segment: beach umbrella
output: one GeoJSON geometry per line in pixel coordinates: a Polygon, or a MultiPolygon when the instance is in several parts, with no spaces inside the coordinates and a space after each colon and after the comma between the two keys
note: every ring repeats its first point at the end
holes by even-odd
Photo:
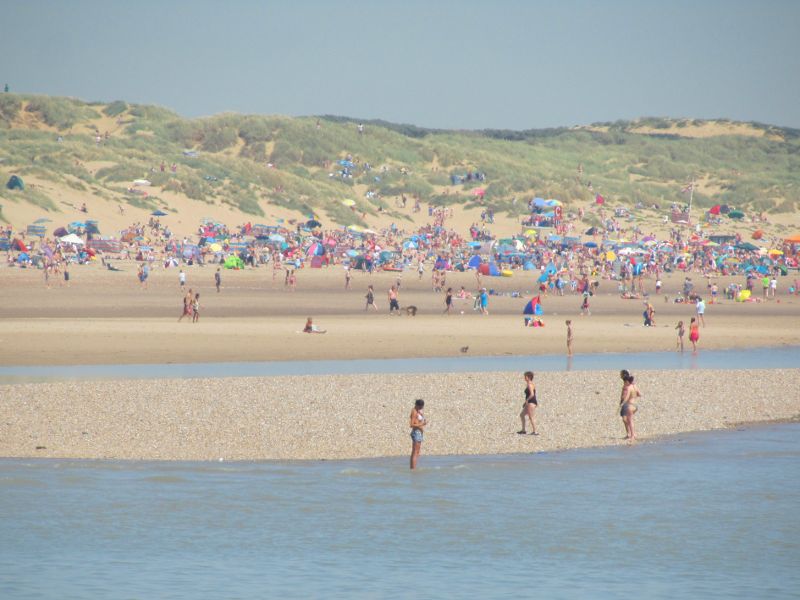
{"type": "Polygon", "coordinates": [[[720,205],[716,205],[711,208],[708,212],[713,215],[719,215],[721,210],[721,206],[720,205]]]}
{"type": "Polygon", "coordinates": [[[534,229],[529,229],[525,231],[524,235],[527,237],[538,237],[538,231],[534,229]]]}
{"type": "Polygon", "coordinates": [[[44,217],[43,217],[34,221],[35,224],[39,224],[47,222],[51,222],[51,219],[44,217]]]}
{"type": "Polygon", "coordinates": [[[355,206],[356,202],[354,200],[350,199],[345,199],[340,202],[344,205],[344,206],[349,207],[355,206]]]}
{"type": "Polygon", "coordinates": [[[348,256],[352,258],[358,256],[359,254],[356,250],[352,249],[347,251],[347,256],[348,256]]]}
{"type": "Polygon", "coordinates": [[[617,257],[617,255],[612,251],[610,250],[606,252],[606,260],[609,261],[614,261],[617,257]]]}
{"type": "Polygon", "coordinates": [[[160,210],[156,210],[156,211],[151,212],[151,215],[160,217],[163,216],[167,216],[167,213],[160,210]]]}
{"type": "Polygon", "coordinates": [[[219,252],[222,250],[222,246],[218,243],[213,243],[209,246],[212,252],[219,252]]]}
{"type": "Polygon", "coordinates": [[[800,234],[794,236],[786,238],[785,241],[789,243],[800,243],[800,234]]]}
{"type": "Polygon", "coordinates": [[[763,230],[760,230],[760,229],[755,231],[752,235],[752,239],[758,240],[762,238],[764,234],[763,230]]]}
{"type": "Polygon", "coordinates": [[[586,242],[585,244],[584,242],[584,246],[588,248],[597,248],[597,243],[593,242],[586,242]]]}
{"type": "Polygon", "coordinates": [[[269,241],[276,242],[285,242],[285,237],[281,235],[277,234],[272,234],[268,237],[269,241]]]}
{"type": "Polygon", "coordinates": [[[353,232],[359,233],[363,233],[364,232],[364,228],[358,225],[353,224],[355,225],[352,225],[348,226],[348,229],[353,232]]]}
{"type": "Polygon", "coordinates": [[[597,231],[596,227],[592,227],[585,231],[585,235],[596,235],[597,231]]]}
{"type": "Polygon", "coordinates": [[[59,237],[67,235],[69,233],[65,227],[58,227],[53,233],[54,237],[59,237]]]}
{"type": "Polygon", "coordinates": [[[769,255],[775,255],[779,256],[784,254],[784,252],[778,249],[770,249],[768,252],[769,255]]]}
{"type": "Polygon", "coordinates": [[[306,226],[313,229],[316,228],[321,227],[322,224],[318,221],[314,219],[310,219],[312,220],[307,221],[306,226]]]}

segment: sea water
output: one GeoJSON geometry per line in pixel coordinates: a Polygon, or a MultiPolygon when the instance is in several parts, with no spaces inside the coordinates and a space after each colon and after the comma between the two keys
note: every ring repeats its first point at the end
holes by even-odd
{"type": "Polygon", "coordinates": [[[648,369],[725,369],[796,368],[800,361],[800,347],[788,346],[746,349],[708,350],[696,354],[671,352],[608,353],[579,354],[569,358],[563,355],[450,356],[440,357],[387,359],[323,360],[248,362],[137,364],[42,366],[0,366],[0,384],[55,381],[75,379],[79,380],[159,378],[189,378],[300,375],[466,372],[510,371],[617,370],[623,368],[636,371],[648,369]]]}
{"type": "Polygon", "coordinates": [[[420,470],[409,472],[406,458],[323,462],[177,463],[7,459],[0,462],[0,599],[301,598],[687,598],[797,598],[800,593],[800,424],[783,424],[737,431],[686,435],[630,447],[491,457],[429,457],[422,453],[420,470]]]}

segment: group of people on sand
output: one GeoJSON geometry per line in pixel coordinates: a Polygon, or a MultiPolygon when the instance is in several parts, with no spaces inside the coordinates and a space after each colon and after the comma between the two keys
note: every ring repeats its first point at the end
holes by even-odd
{"type": "MultiPolygon", "coordinates": [[[[634,421],[634,416],[638,410],[638,401],[642,396],[633,376],[628,370],[623,369],[619,372],[622,385],[619,402],[619,413],[625,429],[625,439],[630,443],[636,440],[634,421]]],[[[538,406],[538,401],[533,371],[526,371],[523,376],[525,382],[523,407],[519,415],[521,422],[521,428],[516,434],[527,435],[527,424],[530,423],[531,435],[537,436],[535,413],[538,406]]],[[[423,412],[425,404],[424,400],[416,399],[409,418],[412,444],[410,459],[410,469],[416,469],[421,451],[425,428],[429,423],[423,412]]]]}
{"type": "Polygon", "coordinates": [[[200,293],[193,293],[191,287],[183,297],[183,307],[182,312],[177,322],[181,322],[184,317],[188,317],[191,323],[195,323],[199,321],[200,313],[200,293]]]}

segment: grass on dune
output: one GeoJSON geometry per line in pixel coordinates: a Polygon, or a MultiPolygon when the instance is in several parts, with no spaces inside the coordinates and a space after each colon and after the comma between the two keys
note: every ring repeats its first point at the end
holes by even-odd
{"type": "MultiPolygon", "coordinates": [[[[671,133],[635,134],[636,127],[648,127],[657,132],[672,132],[709,123],[688,119],[675,120],[656,118],[596,125],[608,130],[577,129],[454,131],[432,130],[406,125],[366,120],[364,134],[358,133],[357,120],[341,117],[290,117],[226,114],[200,119],[185,119],[162,107],[115,102],[88,104],[74,99],[4,94],[0,98],[0,168],[7,172],[33,173],[45,179],[95,186],[110,192],[122,189],[134,179],[147,177],[153,184],[203,202],[223,202],[260,218],[269,204],[295,209],[303,213],[324,215],[341,224],[360,223],[360,213],[374,214],[379,206],[392,208],[395,195],[418,196],[423,202],[475,204],[474,188],[484,188],[486,205],[502,212],[519,213],[531,195],[560,199],[568,203],[590,201],[598,191],[613,203],[650,205],[686,201],[680,190],[690,179],[703,179],[714,186],[706,193],[698,189],[694,202],[703,208],[721,202],[752,210],[792,212],[800,201],[800,136],[797,131],[758,124],[747,124],[751,129],[776,138],[734,135],[699,138],[680,137],[671,133]],[[74,127],[106,117],[115,118],[120,125],[110,139],[96,145],[93,134],[71,133],[74,127]],[[487,181],[451,186],[449,175],[483,171],[487,181]],[[338,161],[347,158],[358,164],[351,178],[340,178],[338,161]],[[373,202],[354,191],[357,184],[384,197],[373,202]],[[31,119],[63,133],[61,143],[53,131],[31,128],[31,119]],[[82,165],[90,160],[108,163],[93,174],[82,165]],[[357,201],[357,212],[340,205],[345,197],[357,201]],[[177,173],[159,171],[161,163],[177,164],[177,173]],[[366,162],[373,167],[369,171],[359,168],[366,162]]],[[[24,200],[45,203],[40,196],[24,200]]]]}

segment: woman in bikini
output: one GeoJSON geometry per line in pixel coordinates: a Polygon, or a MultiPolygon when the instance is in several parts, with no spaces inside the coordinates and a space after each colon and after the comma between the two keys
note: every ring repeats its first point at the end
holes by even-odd
{"type": "Polygon", "coordinates": [[[526,434],[526,415],[531,423],[532,435],[537,435],[535,423],[535,411],[538,404],[536,394],[536,390],[534,382],[534,372],[528,371],[523,374],[526,385],[524,392],[525,399],[520,416],[522,427],[517,433],[521,435],[526,434]]]}
{"type": "Polygon", "coordinates": [[[620,401],[620,413],[626,432],[626,439],[631,441],[635,440],[635,434],[633,418],[638,409],[636,403],[637,399],[641,397],[641,394],[634,382],[634,377],[626,371],[620,372],[623,380],[623,386],[620,401]]]}

